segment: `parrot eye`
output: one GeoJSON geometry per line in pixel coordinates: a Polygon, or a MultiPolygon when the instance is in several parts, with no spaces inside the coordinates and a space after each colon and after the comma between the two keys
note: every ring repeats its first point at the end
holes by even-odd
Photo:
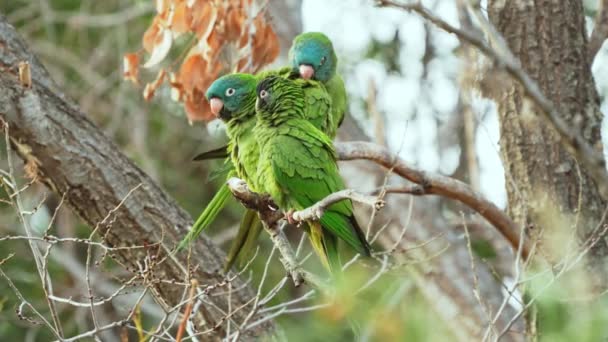
{"type": "Polygon", "coordinates": [[[233,88],[228,88],[225,93],[227,97],[228,96],[231,96],[235,94],[236,90],[233,88]]]}
{"type": "Polygon", "coordinates": [[[323,56],[320,61],[320,65],[323,65],[326,61],[326,56],[323,56]]]}
{"type": "Polygon", "coordinates": [[[268,92],[265,90],[261,90],[259,95],[260,97],[260,98],[264,99],[268,96],[268,92]]]}

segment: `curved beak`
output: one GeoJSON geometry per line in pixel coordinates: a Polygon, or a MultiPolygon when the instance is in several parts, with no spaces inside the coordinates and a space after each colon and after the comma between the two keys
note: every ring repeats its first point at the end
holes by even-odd
{"type": "Polygon", "coordinates": [[[310,65],[304,64],[300,64],[299,66],[299,70],[300,76],[304,79],[308,80],[313,78],[314,76],[314,68],[310,65]]]}
{"type": "Polygon", "coordinates": [[[218,98],[214,97],[209,100],[211,111],[216,117],[220,117],[219,116],[224,104],[222,100],[218,98]]]}

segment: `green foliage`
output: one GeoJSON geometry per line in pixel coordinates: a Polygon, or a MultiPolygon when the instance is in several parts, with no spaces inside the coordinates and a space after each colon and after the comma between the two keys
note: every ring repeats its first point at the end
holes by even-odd
{"type": "MultiPolygon", "coordinates": [[[[141,97],[142,89],[122,81],[121,72],[122,54],[141,47],[141,35],[149,25],[154,9],[143,15],[128,19],[121,19],[120,13],[133,6],[150,6],[152,0],[52,0],[48,1],[0,0],[0,10],[26,39],[57,81],[59,88],[76,101],[89,118],[104,129],[119,147],[193,215],[198,214],[204,203],[208,203],[225,179],[206,180],[223,162],[190,163],[195,153],[225,144],[224,134],[211,134],[201,126],[188,126],[181,105],[169,100],[169,91],[161,87],[152,103],[145,103],[141,97]],[[100,25],[100,15],[112,15],[116,23],[100,25]],[[89,19],[80,22],[75,19],[78,15],[89,19]]],[[[289,310],[320,305],[324,307],[311,311],[287,312],[277,317],[289,341],[353,341],[350,322],[359,322],[359,333],[373,341],[450,341],[455,339],[435,309],[417,288],[407,272],[407,266],[384,275],[364,291],[359,290],[377,272],[377,267],[349,267],[336,299],[316,294],[313,300],[290,306],[289,310]]],[[[540,341],[603,341],[608,335],[608,300],[605,295],[588,296],[589,279],[582,273],[565,273],[556,282],[551,271],[541,275],[527,274],[523,276],[534,279],[525,296],[535,300],[540,341]]],[[[27,299],[46,317],[50,316],[28,244],[24,241],[0,241],[0,260],[15,252],[13,257],[0,266],[27,299]]],[[[0,278],[0,341],[49,341],[55,339],[45,327],[19,319],[15,312],[21,303],[4,278],[0,278]]],[[[62,256],[53,256],[48,263],[57,295],[82,301],[83,276],[68,272],[62,256]]],[[[92,324],[88,310],[60,304],[59,313],[66,337],[89,330],[92,324]]],[[[399,72],[400,42],[396,39],[385,44],[374,42],[366,56],[382,61],[390,72],[399,72]]],[[[60,222],[51,229],[51,233],[64,237],[88,238],[91,230],[66,209],[60,222]]],[[[234,200],[207,231],[212,238],[236,225],[243,212],[242,207],[234,200]]],[[[25,234],[14,209],[0,201],[0,236],[25,234]]],[[[266,239],[261,239],[258,256],[245,276],[251,275],[253,286],[258,285],[272,244],[266,239]]],[[[286,274],[276,256],[270,264],[262,293],[268,293],[286,274]]],[[[278,305],[303,295],[309,287],[296,288],[289,282],[267,306],[278,305]]],[[[124,270],[108,257],[96,269],[110,280],[123,279],[124,270]]],[[[87,248],[84,244],[67,243],[57,248],[81,263],[86,259],[87,248]]],[[[496,259],[496,252],[485,240],[473,240],[473,252],[483,259],[496,259]]],[[[23,194],[31,210],[46,192],[42,187],[34,186],[23,194]]],[[[101,311],[111,319],[124,318],[124,307],[107,305],[101,311]]],[[[303,267],[318,274],[324,274],[318,259],[309,258],[303,267]]],[[[157,321],[142,311],[142,327],[152,331],[157,321]]],[[[6,169],[4,138],[0,140],[1,169],[6,169]]],[[[296,242],[300,230],[289,229],[285,232],[296,242]]],[[[179,41],[171,54],[179,54],[183,42],[179,41]]],[[[30,310],[25,309],[22,315],[37,320],[30,310]]],[[[587,15],[595,16],[596,10],[587,5],[587,15]]],[[[0,199],[7,199],[4,189],[0,189],[0,199]]],[[[93,256],[94,263],[102,258],[99,252],[93,256]]],[[[30,180],[19,178],[20,184],[25,184],[30,180]]],[[[307,244],[301,256],[310,250],[307,244]]],[[[52,198],[47,203],[56,202],[60,199],[52,198]]],[[[130,340],[137,340],[133,332],[130,340]]]]}
{"type": "Polygon", "coordinates": [[[411,279],[404,273],[386,275],[361,292],[361,288],[373,275],[373,270],[356,267],[348,270],[342,283],[336,291],[335,301],[327,297],[316,298],[315,305],[326,305],[310,314],[299,313],[297,318],[283,317],[280,322],[286,327],[288,341],[353,341],[354,337],[349,322],[357,322],[359,337],[366,337],[371,341],[439,341],[454,340],[452,336],[420,293],[416,291],[411,279]]]}
{"type": "Polygon", "coordinates": [[[555,279],[553,274],[546,274],[533,281],[528,298],[537,297],[537,325],[540,341],[562,342],[571,341],[602,341],[608,337],[608,298],[604,295],[590,294],[589,287],[592,281],[583,273],[568,272],[559,278],[555,279]]]}
{"type": "Polygon", "coordinates": [[[474,254],[482,259],[489,260],[495,259],[497,257],[497,253],[492,245],[488,240],[482,239],[472,239],[471,244],[471,248],[474,254]]]}

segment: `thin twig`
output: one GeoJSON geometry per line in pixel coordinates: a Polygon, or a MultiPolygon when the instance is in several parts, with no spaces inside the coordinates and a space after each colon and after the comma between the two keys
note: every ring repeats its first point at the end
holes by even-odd
{"type": "MultiPolygon", "coordinates": [[[[517,250],[521,242],[519,226],[514,222],[499,208],[465,183],[449,177],[418,170],[409,165],[404,161],[386,149],[373,143],[361,142],[334,143],[340,160],[351,160],[364,159],[372,161],[387,168],[392,168],[395,174],[421,186],[422,190],[415,189],[415,192],[421,191],[422,193],[439,195],[459,201],[477,212],[492,224],[505,238],[509,242],[513,249],[517,250]]],[[[522,255],[525,259],[529,256],[530,246],[529,241],[523,241],[522,255]]]]}
{"type": "Polygon", "coordinates": [[[491,47],[481,34],[455,27],[433,14],[418,1],[413,3],[404,4],[389,0],[376,0],[379,6],[400,8],[407,11],[415,12],[444,31],[454,34],[464,41],[478,48],[479,51],[505,69],[514,79],[520,83],[526,94],[540,110],[539,112],[545,118],[547,123],[557,132],[561,142],[572,155],[583,164],[594,180],[603,198],[608,199],[608,175],[605,161],[602,151],[590,145],[587,140],[576,131],[564,120],[562,115],[555,106],[542,92],[539,86],[521,66],[520,62],[511,51],[503,38],[489,21],[481,14],[477,15],[478,20],[495,46],[491,47]]]}
{"type": "Polygon", "coordinates": [[[195,279],[191,279],[191,287],[189,293],[189,300],[184,313],[181,324],[179,325],[178,330],[176,337],[176,342],[181,342],[187,323],[192,312],[193,304],[193,298],[195,294],[196,289],[198,285],[198,281],[195,279]]]}

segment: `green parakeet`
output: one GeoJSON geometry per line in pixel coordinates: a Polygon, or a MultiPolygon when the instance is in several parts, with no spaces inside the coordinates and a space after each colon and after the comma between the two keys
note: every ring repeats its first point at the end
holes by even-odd
{"type": "MultiPolygon", "coordinates": [[[[316,80],[323,83],[332,100],[332,108],[331,115],[333,119],[333,126],[329,127],[324,131],[329,137],[334,138],[338,128],[343,121],[345,113],[347,109],[347,96],[345,86],[342,77],[336,72],[338,63],[337,57],[331,41],[325,34],[318,32],[306,32],[295,37],[289,52],[289,62],[292,72],[302,78],[316,80]]],[[[199,154],[193,159],[196,161],[221,158],[227,157],[228,153],[223,151],[228,147],[224,146],[216,149],[199,154]]]]}
{"type": "MultiPolygon", "coordinates": [[[[260,144],[260,153],[256,181],[257,190],[269,194],[282,209],[290,209],[301,210],[314,204],[334,192],[344,189],[344,184],[338,170],[335,151],[331,139],[306,119],[306,113],[314,109],[306,99],[305,90],[320,83],[298,79],[292,80],[271,76],[258,83],[256,107],[257,123],[254,129],[255,140],[260,144]]],[[[356,251],[364,255],[370,255],[370,248],[363,233],[353,215],[353,208],[350,200],[345,200],[334,204],[326,209],[319,221],[307,222],[307,230],[313,246],[323,263],[333,273],[339,272],[341,267],[337,251],[337,238],[341,239],[356,251]]]]}
{"type": "MultiPolygon", "coordinates": [[[[230,158],[225,162],[230,164],[229,177],[235,175],[241,178],[254,188],[253,179],[250,175],[256,167],[259,154],[259,148],[251,132],[255,122],[255,90],[259,78],[249,74],[231,74],[219,78],[214,81],[206,93],[206,97],[210,104],[211,112],[226,123],[227,134],[229,138],[228,152],[230,158]]],[[[229,188],[224,184],[220,188],[195,223],[190,231],[181,243],[180,248],[191,242],[206,228],[211,224],[230,196],[229,188]]],[[[253,222],[256,213],[247,211],[242,221],[242,225],[247,225],[256,231],[261,229],[259,222],[253,222]]],[[[232,263],[230,256],[228,263],[232,263]]]]}
{"type": "MultiPolygon", "coordinates": [[[[263,72],[255,76],[247,74],[233,74],[222,77],[215,81],[207,91],[206,96],[210,103],[212,112],[226,123],[229,140],[228,150],[230,154],[229,162],[234,168],[228,176],[236,175],[247,182],[254,191],[258,190],[253,175],[256,169],[259,153],[259,147],[252,133],[252,128],[255,124],[255,88],[259,80],[269,75],[277,75],[286,79],[293,75],[289,67],[275,71],[263,72]]],[[[310,108],[308,119],[316,127],[324,131],[329,130],[334,126],[332,117],[327,114],[331,105],[331,100],[325,88],[317,82],[308,82],[303,99],[308,103],[310,108]]],[[[254,211],[247,210],[241,222],[240,228],[228,254],[226,269],[230,268],[241,250],[247,252],[253,250],[258,237],[262,230],[262,225],[254,211]]],[[[211,224],[230,196],[230,192],[226,185],[222,185],[216,194],[195,223],[193,227],[179,247],[185,246],[194,239],[207,227],[211,224]]]]}
{"type": "Polygon", "coordinates": [[[299,35],[294,38],[292,46],[289,53],[292,70],[297,71],[301,78],[316,80],[324,84],[332,100],[332,107],[331,114],[334,124],[333,129],[325,132],[331,138],[335,137],[337,129],[343,121],[345,113],[347,109],[347,98],[345,86],[342,78],[336,71],[338,63],[337,57],[331,41],[325,34],[318,32],[307,32],[299,35]]]}
{"type": "MultiPolygon", "coordinates": [[[[295,75],[307,79],[318,80],[325,85],[325,90],[314,87],[307,91],[309,101],[316,102],[318,106],[323,106],[327,97],[325,92],[329,94],[332,104],[330,118],[319,116],[319,113],[327,113],[320,108],[316,112],[311,110],[309,118],[320,129],[333,138],[344,117],[347,105],[346,92],[342,78],[336,73],[337,63],[337,58],[331,42],[328,37],[321,33],[315,32],[299,34],[294,40],[289,53],[290,67],[284,68],[277,71],[264,72],[256,76],[258,80],[268,75],[278,74],[284,77],[291,77],[295,75]]],[[[230,268],[240,251],[250,252],[255,246],[262,228],[256,215],[251,211],[247,211],[241,223],[238,234],[234,240],[229,252],[226,267],[230,268]]],[[[229,192],[226,186],[222,186],[218,192],[198,219],[193,228],[181,245],[182,247],[188,242],[192,240],[213,221],[227,200],[229,192]]],[[[227,157],[229,147],[225,146],[198,155],[193,160],[202,160],[227,157]]],[[[247,129],[239,133],[245,136],[242,140],[247,140],[247,129]]],[[[243,126],[249,127],[250,122],[243,126]]]]}

